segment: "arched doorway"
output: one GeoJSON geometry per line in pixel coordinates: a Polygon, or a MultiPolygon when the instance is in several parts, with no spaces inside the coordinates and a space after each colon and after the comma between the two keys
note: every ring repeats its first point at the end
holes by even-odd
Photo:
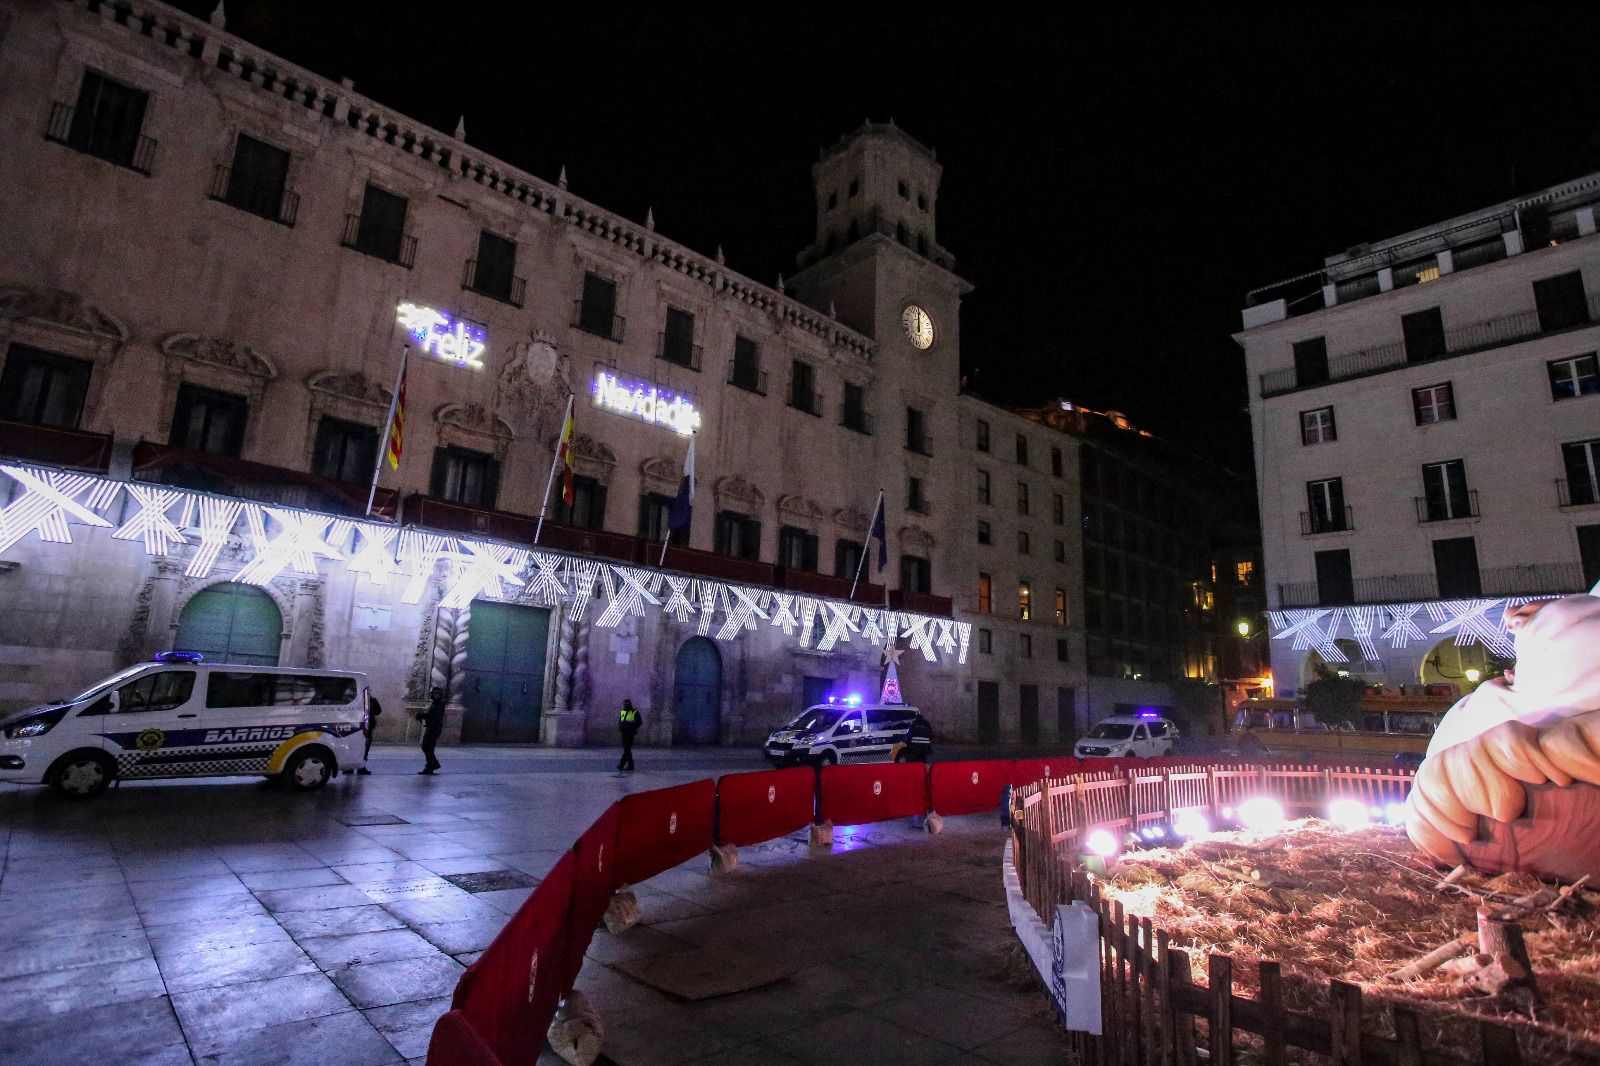
{"type": "Polygon", "coordinates": [[[183,608],[173,646],[174,651],[200,653],[206,661],[256,665],[278,665],[281,647],[283,624],[281,613],[272,598],[259,588],[239,583],[222,583],[200,590],[183,608]]]}
{"type": "Polygon", "coordinates": [[[679,651],[676,658],[673,706],[674,717],[673,740],[675,744],[705,745],[718,743],[720,738],[721,665],[719,652],[711,639],[696,636],[686,641],[679,651]]]}

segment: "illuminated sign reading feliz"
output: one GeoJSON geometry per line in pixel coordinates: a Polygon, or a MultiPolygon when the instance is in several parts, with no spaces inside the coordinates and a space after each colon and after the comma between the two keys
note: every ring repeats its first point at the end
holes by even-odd
{"type": "Polygon", "coordinates": [[[667,427],[682,435],[691,435],[701,426],[701,415],[689,401],[669,391],[641,383],[627,382],[601,369],[597,374],[592,389],[595,405],[644,422],[667,427]]]}
{"type": "Polygon", "coordinates": [[[461,368],[484,369],[482,357],[486,347],[486,334],[482,327],[456,319],[436,309],[407,302],[400,304],[397,310],[397,321],[409,331],[423,351],[443,361],[450,362],[461,368]]]}

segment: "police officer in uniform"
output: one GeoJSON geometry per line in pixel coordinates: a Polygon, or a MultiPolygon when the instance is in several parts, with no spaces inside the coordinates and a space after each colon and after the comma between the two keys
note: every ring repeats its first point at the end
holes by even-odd
{"type": "Polygon", "coordinates": [[[424,727],[421,739],[421,748],[426,760],[425,768],[418,773],[422,775],[432,775],[441,765],[435,756],[435,746],[442,732],[445,714],[445,693],[441,688],[435,687],[431,690],[428,707],[421,717],[424,727]]]}
{"type": "Polygon", "coordinates": [[[635,770],[632,752],[633,741],[642,724],[642,718],[639,711],[632,705],[631,700],[625,699],[619,714],[619,726],[622,743],[622,756],[617,767],[618,771],[631,771],[635,770]]]}
{"type": "Polygon", "coordinates": [[[382,713],[382,708],[378,699],[369,693],[368,702],[367,718],[363,725],[365,740],[363,758],[363,764],[355,771],[357,775],[370,775],[371,771],[366,764],[369,758],[373,735],[377,727],[377,720],[382,713]]]}

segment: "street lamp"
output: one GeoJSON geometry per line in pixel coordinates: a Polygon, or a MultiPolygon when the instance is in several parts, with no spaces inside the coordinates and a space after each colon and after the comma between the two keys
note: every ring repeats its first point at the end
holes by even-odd
{"type": "Polygon", "coordinates": [[[1464,671],[1466,680],[1473,684],[1477,684],[1481,678],[1481,671],[1477,668],[1469,668],[1464,671]]]}
{"type": "Polygon", "coordinates": [[[1236,628],[1241,638],[1248,638],[1251,631],[1250,623],[1246,620],[1242,620],[1237,623],[1236,628]]]}

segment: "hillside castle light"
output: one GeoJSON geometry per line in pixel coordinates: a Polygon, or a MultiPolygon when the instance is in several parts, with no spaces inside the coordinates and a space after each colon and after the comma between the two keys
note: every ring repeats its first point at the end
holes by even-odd
{"type": "Polygon", "coordinates": [[[669,391],[639,382],[630,382],[600,369],[591,388],[595,405],[636,420],[669,428],[684,436],[691,435],[699,429],[702,420],[699,412],[689,401],[669,391]]]}

